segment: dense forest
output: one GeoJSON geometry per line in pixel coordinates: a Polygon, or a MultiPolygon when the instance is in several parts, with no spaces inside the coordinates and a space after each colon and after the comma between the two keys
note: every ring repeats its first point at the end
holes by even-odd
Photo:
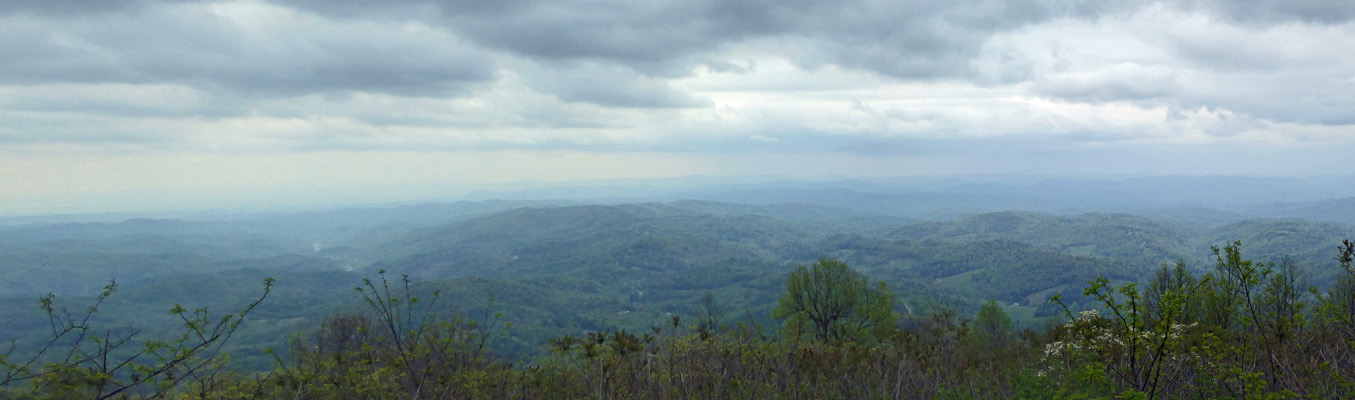
{"type": "Polygon", "coordinates": [[[797,203],[759,202],[754,197],[789,189],[740,190],[707,197],[743,203],[702,200],[626,203],[570,201],[484,201],[318,212],[78,222],[22,222],[0,227],[0,340],[0,386],[8,398],[941,398],[1340,398],[1354,391],[1355,287],[1348,202],[1234,203],[1214,209],[1162,200],[1154,208],[1085,212],[1087,207],[998,193],[1023,204],[995,202],[992,188],[968,187],[969,195],[845,193],[839,188],[813,189],[797,203]],[[889,211],[904,202],[908,212],[889,211]]]}

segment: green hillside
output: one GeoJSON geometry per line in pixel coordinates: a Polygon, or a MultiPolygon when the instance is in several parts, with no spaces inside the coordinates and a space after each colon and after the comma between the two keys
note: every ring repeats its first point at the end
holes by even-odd
{"type": "Polygon", "coordinates": [[[695,213],[666,205],[630,205],[626,206],[585,206],[545,209],[521,209],[440,228],[412,233],[384,248],[392,255],[371,267],[423,278],[470,276],[521,277],[582,272],[599,268],[637,273],[665,271],[729,259],[759,261],[775,260],[824,234],[778,218],[755,215],[724,216],[695,213]]]}
{"type": "MultiPolygon", "coordinates": [[[[487,345],[503,358],[529,360],[549,354],[549,339],[605,331],[643,332],[676,316],[690,318],[701,313],[703,297],[720,309],[712,318],[723,324],[772,333],[777,325],[772,313],[792,268],[826,257],[841,260],[870,279],[887,283],[895,294],[894,312],[914,319],[945,312],[969,315],[990,299],[999,302],[1019,326],[1040,327],[1063,311],[1047,301],[1055,294],[1076,310],[1099,306],[1082,292],[1088,281],[1102,276],[1115,283],[1146,281],[1154,267],[1181,259],[1194,272],[1213,270],[1207,247],[1241,240],[1248,255],[1262,262],[1288,254],[1319,287],[1330,287],[1338,270],[1330,268],[1332,248],[1341,238],[1355,236],[1349,225],[1301,220],[1245,220],[1221,225],[1216,218],[1192,219],[1170,213],[1159,220],[1125,214],[1095,213],[1068,216],[1023,212],[995,212],[946,221],[917,221],[846,209],[802,204],[757,205],[683,201],[671,203],[560,206],[544,204],[495,212],[503,203],[455,205],[454,212],[435,207],[406,210],[383,217],[362,211],[333,224],[343,231],[322,246],[302,238],[326,224],[313,223],[288,230],[275,221],[255,226],[247,219],[214,222],[134,221],[123,223],[10,227],[0,237],[0,271],[10,278],[0,288],[6,309],[0,334],[16,339],[20,350],[39,345],[43,315],[33,307],[38,293],[56,292],[62,305],[79,306],[112,277],[121,288],[103,308],[97,323],[114,326],[146,326],[142,338],[164,338],[183,322],[165,312],[178,304],[221,311],[237,309],[257,296],[264,277],[277,279],[271,297],[250,314],[227,349],[237,365],[264,370],[274,360],[265,349],[287,349],[294,333],[315,331],[330,315],[369,309],[357,287],[383,270],[394,283],[409,274],[414,295],[428,301],[440,293],[433,312],[441,318],[459,315],[498,325],[487,345]]],[[[287,216],[299,222],[317,215],[287,216]]]]}
{"type": "Polygon", "coordinates": [[[1253,257],[1262,262],[1278,262],[1284,257],[1290,257],[1311,276],[1313,284],[1325,287],[1332,283],[1338,271],[1329,268],[1335,250],[1340,241],[1355,236],[1355,226],[1328,222],[1294,219],[1260,219],[1243,221],[1223,226],[1197,238],[1192,242],[1198,254],[1206,252],[1209,246],[1223,246],[1233,241],[1241,241],[1253,257]]]}
{"type": "Polygon", "coordinates": [[[926,222],[905,226],[890,233],[889,237],[901,239],[932,239],[946,241],[966,242],[990,240],[1004,240],[1024,243],[1073,255],[1108,258],[1135,265],[1153,265],[1191,258],[1186,239],[1154,220],[1125,214],[1094,213],[1068,217],[1037,213],[1017,212],[997,212],[977,215],[951,222],[926,222]]]}

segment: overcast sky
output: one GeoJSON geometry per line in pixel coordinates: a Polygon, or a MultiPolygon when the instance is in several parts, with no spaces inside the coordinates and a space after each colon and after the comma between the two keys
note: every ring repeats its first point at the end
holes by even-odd
{"type": "Polygon", "coordinates": [[[758,1],[644,0],[610,1],[48,1],[0,0],[0,215],[210,206],[320,196],[374,200],[380,192],[407,185],[703,175],[876,176],[1008,173],[1051,174],[1244,174],[1289,175],[1351,173],[1355,157],[1355,3],[1342,1],[758,1]]]}

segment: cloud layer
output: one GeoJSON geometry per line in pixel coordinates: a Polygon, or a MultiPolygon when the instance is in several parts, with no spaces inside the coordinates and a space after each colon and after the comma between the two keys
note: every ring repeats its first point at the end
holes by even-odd
{"type": "MultiPolygon", "coordinates": [[[[869,157],[953,160],[950,165],[985,165],[991,173],[1027,167],[993,162],[993,154],[1009,154],[1012,162],[1115,149],[1136,155],[1195,148],[1218,152],[1281,148],[1286,155],[1355,144],[1355,4],[1329,1],[849,1],[407,1],[380,2],[295,0],[200,2],[143,0],[124,2],[0,2],[0,154],[30,162],[1,172],[60,167],[61,156],[272,155],[329,152],[573,152],[579,154],[660,154],[690,157],[745,157],[764,160],[806,156],[869,157]]],[[[1335,161],[1280,173],[1317,173],[1340,166],[1335,161]]],[[[1086,165],[1088,170],[1129,171],[1133,168],[1086,165]]],[[[516,178],[533,177],[525,168],[516,178]]]]}

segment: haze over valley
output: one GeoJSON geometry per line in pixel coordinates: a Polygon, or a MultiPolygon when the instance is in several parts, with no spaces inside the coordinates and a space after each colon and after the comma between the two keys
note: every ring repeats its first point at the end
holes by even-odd
{"type": "MultiPolygon", "coordinates": [[[[118,284],[116,322],[139,325],[164,319],[155,312],[175,304],[201,304],[221,309],[245,300],[265,277],[277,278],[276,294],[245,325],[253,340],[236,340],[237,359],[249,360],[293,332],[314,328],[330,313],[363,308],[352,287],[381,270],[393,276],[409,275],[421,293],[442,287],[448,310],[471,314],[491,306],[517,327],[515,334],[494,339],[502,354],[524,357],[539,354],[546,339],[570,333],[614,329],[642,330],[674,314],[691,315],[698,298],[711,293],[727,307],[722,322],[766,320],[790,268],[826,257],[840,259],[871,278],[887,282],[899,298],[899,311],[910,314],[948,308],[970,313],[986,300],[999,300],[1022,326],[1039,327],[1041,317],[1059,316],[1047,300],[1055,293],[1078,300],[1084,283],[1100,275],[1121,281],[1142,281],[1158,266],[1182,262],[1200,273],[1213,268],[1210,247],[1241,241],[1248,255],[1259,261],[1295,260],[1313,285],[1326,288],[1341,273],[1332,260],[1335,244],[1355,235],[1355,196],[1341,178],[1310,179],[1221,176],[1174,176],[1091,181],[976,176],[812,181],[701,178],[564,185],[486,192],[474,196],[505,198],[296,212],[251,213],[202,211],[173,218],[107,215],[8,218],[0,229],[0,265],[5,275],[0,291],[15,317],[37,318],[30,299],[50,292],[77,304],[114,279],[118,284]]],[[[24,336],[32,326],[10,323],[7,335],[24,336]]]]}

